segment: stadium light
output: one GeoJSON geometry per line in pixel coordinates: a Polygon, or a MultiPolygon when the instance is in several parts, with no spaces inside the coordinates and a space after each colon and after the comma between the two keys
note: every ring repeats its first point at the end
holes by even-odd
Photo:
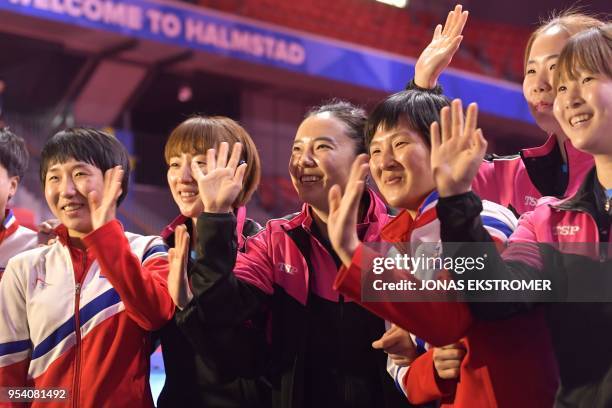
{"type": "Polygon", "coordinates": [[[405,8],[408,4],[409,1],[407,0],[375,0],[382,3],[400,8],[405,8]]]}

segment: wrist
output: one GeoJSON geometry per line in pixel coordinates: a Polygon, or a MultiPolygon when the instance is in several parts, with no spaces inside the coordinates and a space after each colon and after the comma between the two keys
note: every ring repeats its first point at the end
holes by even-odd
{"type": "Polygon", "coordinates": [[[228,213],[232,212],[232,208],[231,205],[218,205],[214,203],[204,203],[204,212],[209,213],[214,213],[219,214],[228,213]]]}
{"type": "Polygon", "coordinates": [[[352,242],[342,246],[342,248],[338,252],[338,256],[342,262],[345,267],[350,267],[354,255],[359,245],[358,239],[356,242],[352,242]]]}
{"type": "Polygon", "coordinates": [[[434,88],[435,88],[437,82],[436,78],[432,78],[432,76],[430,75],[419,75],[415,74],[414,80],[414,84],[419,88],[425,90],[430,90],[434,88]]]}
{"type": "Polygon", "coordinates": [[[439,196],[439,197],[444,198],[455,196],[467,193],[471,191],[471,185],[467,185],[469,186],[451,186],[440,188],[437,189],[439,196]]]}

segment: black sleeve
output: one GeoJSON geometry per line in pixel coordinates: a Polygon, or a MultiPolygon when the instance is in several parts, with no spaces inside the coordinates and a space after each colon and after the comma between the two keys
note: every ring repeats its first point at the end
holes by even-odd
{"type": "Polygon", "coordinates": [[[207,327],[217,327],[238,326],[249,320],[266,306],[267,300],[266,294],[257,287],[237,279],[233,273],[237,255],[236,219],[233,214],[218,214],[204,213],[198,217],[197,223],[198,245],[198,258],[189,271],[189,276],[194,296],[194,301],[201,319],[207,327]]]}
{"type": "Polygon", "coordinates": [[[406,90],[415,90],[423,92],[428,92],[437,95],[442,95],[443,93],[443,89],[439,83],[433,88],[424,88],[420,87],[415,83],[414,78],[406,85],[406,90]]]}
{"type": "Polygon", "coordinates": [[[261,369],[266,352],[265,320],[267,297],[261,290],[254,286],[236,279],[233,273],[237,252],[236,220],[233,214],[214,214],[204,213],[198,219],[197,225],[198,241],[198,258],[188,271],[194,297],[188,306],[174,315],[177,325],[194,347],[208,363],[218,367],[223,367],[223,371],[243,377],[254,377],[261,369]]]}
{"type": "MultiPolygon", "coordinates": [[[[474,269],[462,274],[453,273],[453,279],[466,282],[470,280],[508,280],[519,279],[530,280],[543,278],[543,271],[527,263],[519,261],[505,261],[493,244],[493,240],[483,225],[480,215],[482,208],[482,203],[479,197],[472,192],[439,199],[436,210],[440,223],[441,241],[453,244],[444,246],[444,256],[455,257],[469,257],[473,259],[484,256],[486,260],[483,270],[474,269]],[[491,244],[485,245],[473,245],[480,242],[491,244]]],[[[470,291],[464,291],[465,298],[470,304],[470,308],[476,317],[486,320],[495,320],[507,318],[511,316],[531,309],[535,304],[533,296],[523,299],[521,293],[514,292],[498,293],[470,291]],[[500,301],[504,295],[512,299],[511,301],[500,301]],[[489,297],[487,303],[487,296],[495,296],[495,301],[489,297]]],[[[535,244],[516,244],[515,248],[510,245],[506,250],[529,251],[528,255],[540,258],[539,247],[535,244]]]]}

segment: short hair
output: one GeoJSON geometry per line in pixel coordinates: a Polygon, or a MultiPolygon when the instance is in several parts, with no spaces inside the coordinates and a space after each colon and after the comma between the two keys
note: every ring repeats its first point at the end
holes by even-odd
{"type": "Polygon", "coordinates": [[[427,146],[431,146],[430,127],[433,122],[439,121],[440,117],[440,110],[444,107],[450,105],[450,100],[445,96],[426,91],[414,90],[404,90],[391,95],[386,98],[377,105],[371,113],[367,123],[365,134],[365,143],[368,148],[375,134],[378,129],[391,129],[399,125],[399,121],[405,121],[410,128],[418,132],[423,139],[427,146]]]}
{"type": "Polygon", "coordinates": [[[570,39],[560,54],[557,64],[557,69],[555,73],[554,84],[556,90],[560,80],[565,79],[575,80],[578,76],[578,70],[582,69],[595,74],[602,74],[611,79],[612,79],[612,23],[605,26],[594,28],[581,32],[570,39]]]}
{"type": "Polygon", "coordinates": [[[107,170],[119,165],[123,167],[124,173],[122,183],[122,192],[117,201],[118,206],[128,193],[128,183],[130,171],[129,156],[127,151],[121,142],[115,137],[105,132],[91,128],[68,128],[57,133],[48,140],[43,147],[41,154],[40,173],[40,179],[44,188],[46,181],[46,174],[50,166],[56,163],[63,163],[71,159],[91,164],[100,169],[104,175],[107,170]]]}
{"type": "Polygon", "coordinates": [[[347,130],[347,134],[355,143],[356,153],[358,154],[367,152],[363,140],[363,134],[367,118],[365,110],[347,101],[336,99],[332,99],[320,105],[312,107],[305,115],[304,119],[324,113],[329,113],[344,124],[347,130]]]}
{"type": "Polygon", "coordinates": [[[17,176],[22,179],[28,166],[29,158],[29,154],[24,139],[16,135],[7,127],[0,128],[0,163],[6,170],[9,177],[17,176]]]}
{"type": "Polygon", "coordinates": [[[169,164],[171,158],[185,154],[195,155],[200,154],[206,154],[207,150],[213,148],[218,148],[220,143],[227,142],[231,153],[234,143],[238,142],[242,144],[241,158],[247,165],[241,192],[233,204],[235,208],[245,205],[250,199],[257,188],[261,177],[261,165],[259,155],[254,142],[246,130],[237,122],[227,117],[221,116],[201,116],[197,115],[189,118],[178,125],[171,133],[166,143],[164,151],[165,162],[169,164]]]}
{"type": "Polygon", "coordinates": [[[524,67],[526,68],[533,43],[539,35],[553,27],[557,27],[564,31],[570,37],[582,31],[597,27],[602,27],[605,23],[599,19],[584,12],[577,8],[571,8],[564,11],[554,13],[545,20],[540,22],[538,28],[531,33],[526,45],[524,57],[524,67]]]}

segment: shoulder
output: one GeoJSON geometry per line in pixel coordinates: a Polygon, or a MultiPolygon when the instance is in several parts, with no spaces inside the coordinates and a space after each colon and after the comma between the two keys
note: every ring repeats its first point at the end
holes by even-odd
{"type": "Polygon", "coordinates": [[[125,232],[125,235],[131,248],[132,252],[140,258],[142,262],[149,259],[162,256],[167,256],[168,247],[164,240],[159,236],[134,234],[130,232],[125,232]]]}

